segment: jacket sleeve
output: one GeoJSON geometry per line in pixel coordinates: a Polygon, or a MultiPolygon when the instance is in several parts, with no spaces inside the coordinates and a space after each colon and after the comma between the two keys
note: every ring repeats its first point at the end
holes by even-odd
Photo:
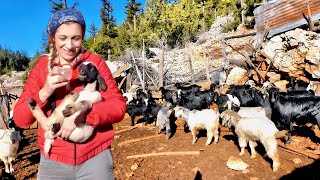
{"type": "Polygon", "coordinates": [[[39,99],[39,92],[40,90],[43,86],[46,79],[47,73],[46,64],[47,61],[45,56],[42,56],[37,62],[33,69],[31,70],[25,85],[21,94],[14,108],[14,111],[13,118],[17,126],[23,128],[27,127],[31,125],[35,122],[35,119],[32,114],[29,108],[28,101],[29,98],[31,97],[36,101],[38,105],[42,108],[47,104],[47,101],[43,102],[39,99]]]}
{"type": "Polygon", "coordinates": [[[126,105],[124,97],[122,95],[119,90],[116,82],[112,75],[112,74],[105,61],[100,57],[98,63],[98,69],[100,74],[101,74],[105,81],[107,86],[107,90],[104,92],[100,91],[102,95],[103,100],[94,104],[91,110],[87,116],[86,124],[88,124],[94,127],[94,128],[98,127],[102,127],[108,125],[119,122],[123,119],[126,111],[126,105]]]}

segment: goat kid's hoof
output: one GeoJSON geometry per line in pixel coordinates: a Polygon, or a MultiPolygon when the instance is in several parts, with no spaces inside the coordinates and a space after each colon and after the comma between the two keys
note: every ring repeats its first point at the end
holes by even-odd
{"type": "Polygon", "coordinates": [[[59,123],[54,123],[52,126],[51,131],[55,134],[60,130],[61,126],[59,123]]]}
{"type": "Polygon", "coordinates": [[[33,108],[37,105],[35,100],[33,98],[29,98],[28,100],[28,104],[33,108]]]}
{"type": "Polygon", "coordinates": [[[245,153],[240,153],[239,156],[243,156],[244,154],[245,153]]]}
{"type": "Polygon", "coordinates": [[[273,172],[277,172],[279,170],[279,166],[273,166],[273,172]]]}
{"type": "Polygon", "coordinates": [[[14,168],[11,168],[10,171],[10,173],[13,173],[14,172],[14,168]]]}
{"type": "Polygon", "coordinates": [[[252,155],[251,154],[250,159],[255,159],[256,157],[256,155],[252,155]]]}

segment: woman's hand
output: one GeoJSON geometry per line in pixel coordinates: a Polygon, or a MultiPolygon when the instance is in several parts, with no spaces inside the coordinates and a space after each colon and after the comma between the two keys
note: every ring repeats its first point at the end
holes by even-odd
{"type": "Polygon", "coordinates": [[[64,78],[60,71],[61,71],[61,67],[56,66],[55,65],[49,73],[48,73],[46,82],[44,86],[39,92],[39,97],[41,101],[44,101],[50,97],[54,91],[56,89],[60,87],[65,86],[68,84],[68,80],[65,79],[67,78],[64,78]]]}
{"type": "Polygon", "coordinates": [[[65,140],[69,139],[70,134],[73,132],[76,127],[75,120],[72,116],[70,117],[65,118],[62,125],[60,129],[55,135],[55,137],[59,137],[65,140]]]}

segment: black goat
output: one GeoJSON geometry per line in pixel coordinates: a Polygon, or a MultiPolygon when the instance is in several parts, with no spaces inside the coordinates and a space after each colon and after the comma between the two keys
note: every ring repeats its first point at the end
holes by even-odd
{"type": "Polygon", "coordinates": [[[135,121],[135,117],[140,116],[142,115],[145,121],[146,121],[147,116],[146,116],[145,112],[146,112],[147,107],[145,103],[140,101],[136,99],[133,99],[127,106],[126,112],[127,112],[131,119],[131,125],[134,126],[135,124],[134,119],[135,121]]]}
{"type": "Polygon", "coordinates": [[[293,77],[290,77],[289,84],[287,84],[288,91],[306,90],[309,84],[310,83],[305,82],[301,80],[298,80],[293,77]]]}
{"type": "Polygon", "coordinates": [[[249,85],[230,85],[229,91],[227,93],[237,97],[239,99],[241,107],[260,107],[265,106],[263,98],[263,94],[254,88],[253,88],[249,85]]]}
{"type": "Polygon", "coordinates": [[[293,131],[293,123],[296,123],[298,125],[306,124],[308,120],[310,123],[317,124],[320,128],[320,97],[314,96],[283,96],[278,92],[274,91],[270,91],[269,96],[272,109],[272,115],[271,119],[279,129],[285,129],[289,130],[288,134],[288,138],[285,144],[289,144],[291,141],[291,134],[293,131]]]}
{"type": "Polygon", "coordinates": [[[169,90],[164,88],[165,87],[160,87],[159,90],[161,92],[162,100],[166,100],[164,101],[169,102],[172,104],[174,104],[173,96],[172,95],[169,90]]]}

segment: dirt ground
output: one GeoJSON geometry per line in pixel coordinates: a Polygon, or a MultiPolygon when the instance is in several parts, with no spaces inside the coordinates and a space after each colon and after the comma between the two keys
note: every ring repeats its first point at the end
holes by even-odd
{"type": "MultiPolygon", "coordinates": [[[[200,137],[196,144],[191,143],[192,139],[191,132],[187,132],[178,129],[169,140],[164,134],[157,135],[155,125],[144,126],[144,123],[139,123],[134,128],[130,126],[130,119],[127,115],[122,122],[113,125],[116,132],[116,134],[112,149],[114,160],[114,170],[116,178],[120,180],[129,179],[173,179],[177,180],[198,179],[208,180],[217,179],[237,180],[248,179],[253,180],[264,179],[268,180],[273,179],[320,179],[320,160],[315,160],[302,155],[296,154],[279,149],[281,167],[278,172],[273,172],[270,159],[265,156],[264,148],[260,145],[256,148],[258,152],[256,159],[251,159],[248,150],[243,157],[239,157],[239,150],[236,137],[225,128],[221,128],[220,138],[218,144],[205,145],[206,137],[205,132],[200,132],[200,137]],[[238,171],[229,169],[226,164],[228,160],[232,156],[240,158],[250,166],[244,171],[238,171]],[[134,155],[146,155],[154,152],[155,156],[140,157],[134,157],[134,155]],[[157,154],[162,152],[177,152],[177,154],[169,154],[165,155],[157,154]],[[190,153],[187,155],[182,153],[190,153]]],[[[14,163],[15,171],[11,176],[3,172],[2,179],[36,179],[37,170],[40,156],[36,142],[37,134],[37,129],[26,129],[24,132],[25,138],[21,143],[21,149],[14,163]]],[[[319,144],[315,143],[308,138],[293,136],[293,142],[289,145],[294,148],[314,150],[320,150],[319,144]]],[[[4,168],[3,163],[0,163],[0,168],[4,168]]]]}

